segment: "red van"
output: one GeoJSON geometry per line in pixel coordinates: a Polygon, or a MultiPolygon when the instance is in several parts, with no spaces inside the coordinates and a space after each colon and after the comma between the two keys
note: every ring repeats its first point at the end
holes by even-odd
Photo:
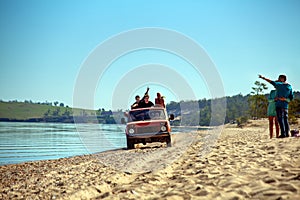
{"type": "Polygon", "coordinates": [[[134,149],[134,144],[141,143],[145,144],[155,142],[165,142],[169,148],[171,145],[171,129],[170,125],[169,118],[166,111],[164,107],[152,107],[148,108],[140,108],[131,110],[127,115],[128,119],[126,127],[127,149],[134,149]]]}

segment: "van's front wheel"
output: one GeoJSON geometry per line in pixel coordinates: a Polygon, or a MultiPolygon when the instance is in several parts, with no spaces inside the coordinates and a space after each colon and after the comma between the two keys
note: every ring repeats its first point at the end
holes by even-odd
{"type": "Polygon", "coordinates": [[[127,139],[127,149],[134,149],[134,143],[133,143],[127,139]]]}
{"type": "Polygon", "coordinates": [[[171,147],[172,146],[171,141],[171,136],[168,136],[166,140],[167,147],[171,147]]]}

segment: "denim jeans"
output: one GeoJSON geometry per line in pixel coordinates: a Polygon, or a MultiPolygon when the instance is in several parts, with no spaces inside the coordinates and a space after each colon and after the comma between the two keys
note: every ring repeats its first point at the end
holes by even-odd
{"type": "Polygon", "coordinates": [[[279,125],[281,130],[281,136],[288,137],[289,137],[289,131],[288,114],[288,109],[277,107],[276,108],[276,112],[278,120],[279,125]]]}

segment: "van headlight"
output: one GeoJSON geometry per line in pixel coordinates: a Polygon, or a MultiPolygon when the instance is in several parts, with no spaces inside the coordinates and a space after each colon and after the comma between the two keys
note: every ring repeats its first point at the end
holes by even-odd
{"type": "Polygon", "coordinates": [[[164,132],[167,130],[166,126],[161,126],[161,131],[164,132]]]}
{"type": "Polygon", "coordinates": [[[131,134],[133,134],[135,132],[133,128],[131,128],[127,131],[131,134]]]}

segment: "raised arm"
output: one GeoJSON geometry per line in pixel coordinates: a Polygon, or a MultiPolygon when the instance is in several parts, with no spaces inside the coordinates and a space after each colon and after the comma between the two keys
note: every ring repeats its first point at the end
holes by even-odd
{"type": "Polygon", "coordinates": [[[145,98],[145,96],[148,96],[148,93],[150,88],[148,86],[147,89],[143,97],[140,101],[141,102],[143,102],[145,98]]]}
{"type": "Polygon", "coordinates": [[[270,83],[272,80],[271,80],[267,78],[262,76],[263,75],[258,75],[258,77],[270,83]]]}
{"type": "Polygon", "coordinates": [[[147,89],[144,95],[148,95],[148,92],[150,88],[148,86],[147,89]]]}

